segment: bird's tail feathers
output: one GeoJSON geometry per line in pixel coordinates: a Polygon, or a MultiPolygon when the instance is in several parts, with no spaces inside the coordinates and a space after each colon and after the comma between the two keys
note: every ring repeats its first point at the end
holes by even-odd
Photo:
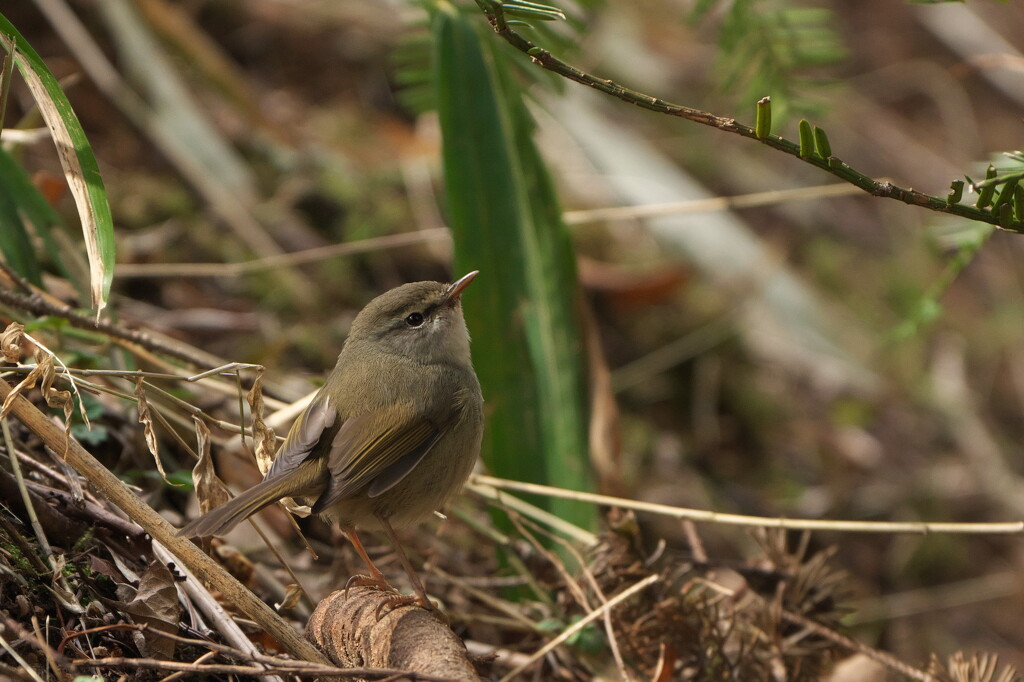
{"type": "Polygon", "coordinates": [[[217,536],[227,533],[245,519],[282,498],[291,495],[290,491],[284,490],[286,482],[278,478],[263,481],[220,506],[207,512],[178,531],[177,535],[183,537],[194,537],[217,536]]]}

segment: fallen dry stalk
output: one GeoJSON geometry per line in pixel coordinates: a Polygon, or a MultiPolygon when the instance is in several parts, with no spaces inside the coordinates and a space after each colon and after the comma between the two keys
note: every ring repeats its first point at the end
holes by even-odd
{"type": "MultiPolygon", "coordinates": [[[[695,521],[754,527],[816,531],[925,534],[936,533],[961,534],[1024,534],[1024,521],[982,523],[918,522],[886,522],[758,517],[679,507],[564,489],[555,487],[473,474],[466,487],[488,498],[499,498],[495,491],[506,490],[573,500],[628,509],[695,521]]],[[[507,497],[501,501],[509,502],[507,497]]]]}
{"type": "Polygon", "coordinates": [[[529,656],[527,660],[503,677],[500,682],[509,682],[538,660],[542,658],[549,652],[566,641],[577,632],[599,618],[633,595],[661,579],[659,575],[654,574],[647,577],[616,595],[601,606],[576,622],[540,649],[529,656]]]}
{"type": "MultiPolygon", "coordinates": [[[[137,496],[119,479],[89,453],[76,441],[67,439],[63,430],[52,421],[23,396],[19,395],[13,399],[11,413],[56,453],[66,452],[66,460],[106,498],[122,510],[156,540],[161,543],[202,580],[209,582],[244,614],[277,639],[290,654],[298,658],[319,663],[328,663],[323,655],[311,644],[302,638],[266,604],[228,573],[190,541],[175,535],[176,529],[137,496]]],[[[12,389],[6,381],[0,381],[0,400],[7,398],[12,389]]]]}

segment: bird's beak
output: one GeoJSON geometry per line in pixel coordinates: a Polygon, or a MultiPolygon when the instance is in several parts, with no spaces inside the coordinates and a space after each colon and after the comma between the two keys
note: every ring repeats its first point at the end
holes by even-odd
{"type": "Polygon", "coordinates": [[[449,286],[444,299],[444,305],[454,306],[459,302],[462,291],[468,286],[479,273],[479,271],[472,271],[451,284],[449,286]]]}

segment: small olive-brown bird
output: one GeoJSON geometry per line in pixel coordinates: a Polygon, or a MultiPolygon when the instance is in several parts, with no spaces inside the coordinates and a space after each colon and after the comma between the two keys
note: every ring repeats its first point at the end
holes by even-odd
{"type": "Polygon", "coordinates": [[[477,274],[476,270],[450,284],[428,281],[405,284],[374,298],[356,317],[335,367],[306,410],[295,421],[263,481],[185,526],[178,534],[187,537],[221,535],[251,515],[284,497],[304,498],[314,511],[336,520],[370,570],[366,583],[389,586],[361,545],[355,529],[383,529],[393,543],[422,606],[432,607],[397,538],[393,527],[412,524],[444,506],[459,491],[472,470],[480,450],[483,425],[481,389],[471,362],[470,341],[461,306],[461,295],[477,274]]]}

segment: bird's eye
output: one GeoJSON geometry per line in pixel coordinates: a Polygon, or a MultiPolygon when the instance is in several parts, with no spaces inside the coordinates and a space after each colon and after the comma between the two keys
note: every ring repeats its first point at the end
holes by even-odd
{"type": "Polygon", "coordinates": [[[406,324],[411,327],[418,327],[422,325],[424,321],[424,316],[418,312],[414,312],[407,316],[405,319],[406,324]]]}

